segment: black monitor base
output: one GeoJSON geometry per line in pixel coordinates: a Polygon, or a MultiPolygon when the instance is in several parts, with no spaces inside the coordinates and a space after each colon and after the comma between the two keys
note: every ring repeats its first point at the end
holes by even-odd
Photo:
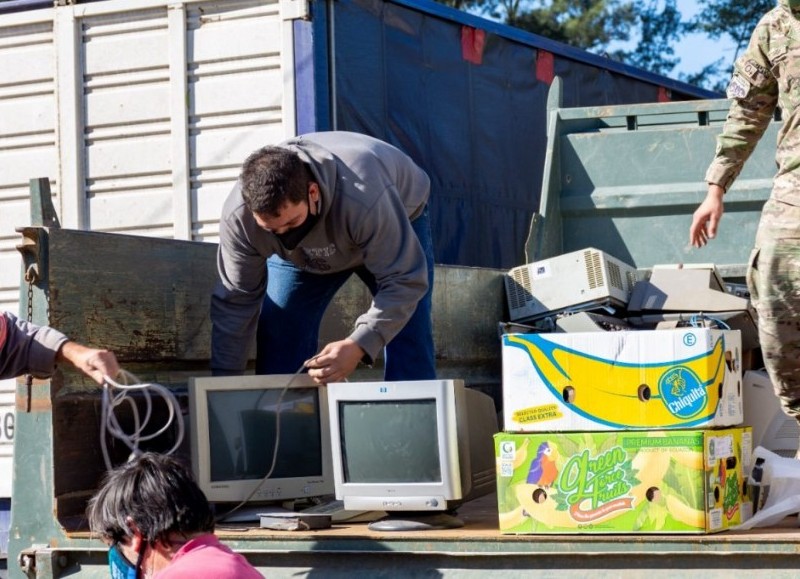
{"type": "Polygon", "coordinates": [[[256,527],[260,522],[262,514],[267,514],[278,513],[287,514],[293,512],[288,509],[277,505],[264,504],[258,505],[246,504],[234,510],[228,510],[220,515],[217,515],[216,522],[225,524],[244,523],[256,523],[256,527]]]}
{"type": "Polygon", "coordinates": [[[368,528],[373,531],[390,532],[401,532],[431,530],[441,530],[461,528],[465,525],[462,520],[452,514],[442,513],[401,513],[399,512],[369,523],[368,528]]]}

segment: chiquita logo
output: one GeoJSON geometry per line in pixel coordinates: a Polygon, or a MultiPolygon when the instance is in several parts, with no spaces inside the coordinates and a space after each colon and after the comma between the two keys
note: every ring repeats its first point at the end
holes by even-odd
{"type": "Polygon", "coordinates": [[[591,458],[588,449],[573,456],[565,465],[558,480],[558,493],[563,493],[571,517],[579,523],[587,523],[613,514],[621,510],[630,510],[633,506],[633,499],[629,494],[632,488],[631,482],[633,475],[630,470],[630,463],[624,450],[617,446],[591,458]]]}
{"type": "Polygon", "coordinates": [[[706,408],[708,401],[708,396],[705,388],[701,380],[694,371],[684,366],[676,366],[667,371],[660,377],[658,385],[662,401],[670,413],[681,419],[688,419],[697,415],[706,408]]]}

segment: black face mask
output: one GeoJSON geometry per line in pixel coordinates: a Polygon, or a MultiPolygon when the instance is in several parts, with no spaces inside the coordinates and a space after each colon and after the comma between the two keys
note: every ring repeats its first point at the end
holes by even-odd
{"type": "Polygon", "coordinates": [[[286,249],[290,250],[294,250],[297,246],[314,227],[319,220],[320,201],[317,201],[317,214],[311,214],[310,207],[307,216],[304,222],[296,227],[290,229],[282,234],[275,234],[286,249]]]}

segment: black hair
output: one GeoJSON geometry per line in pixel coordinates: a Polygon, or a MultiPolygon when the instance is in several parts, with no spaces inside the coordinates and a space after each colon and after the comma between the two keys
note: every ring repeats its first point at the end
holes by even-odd
{"type": "Polygon", "coordinates": [[[309,168],[293,150],[268,145],[252,153],[244,162],[239,179],[245,204],[251,212],[276,217],[287,202],[296,204],[307,200],[309,184],[313,179],[309,168]]]}
{"type": "Polygon", "coordinates": [[[129,520],[133,522],[148,544],[159,542],[169,546],[171,536],[177,534],[186,537],[199,533],[209,533],[214,531],[214,516],[207,499],[187,468],[175,458],[154,453],[146,453],[107,473],[100,489],[89,502],[87,513],[90,529],[112,543],[117,543],[133,535],[129,520]]]}

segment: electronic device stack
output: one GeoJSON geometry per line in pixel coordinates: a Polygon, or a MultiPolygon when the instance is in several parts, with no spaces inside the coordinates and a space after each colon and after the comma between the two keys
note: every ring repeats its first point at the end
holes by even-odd
{"type": "Polygon", "coordinates": [[[751,349],[755,327],[748,301],[727,292],[713,266],[685,268],[664,265],[645,273],[593,248],[513,269],[505,279],[511,320],[502,326],[503,431],[495,436],[499,525],[502,533],[525,534],[558,533],[706,533],[728,530],[753,515],[746,482],[752,455],[752,432],[743,422],[742,385],[743,364],[750,364],[751,349]]]}

